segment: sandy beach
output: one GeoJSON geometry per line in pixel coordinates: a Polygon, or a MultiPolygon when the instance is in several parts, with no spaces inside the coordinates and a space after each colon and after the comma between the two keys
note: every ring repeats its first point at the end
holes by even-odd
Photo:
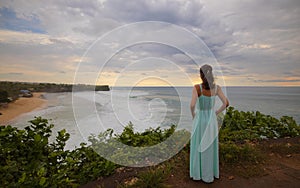
{"type": "Polygon", "coordinates": [[[47,103],[47,100],[46,100],[41,97],[44,93],[33,93],[33,97],[29,98],[20,97],[19,99],[13,102],[8,104],[8,107],[5,108],[3,107],[0,108],[0,113],[1,111],[2,115],[0,115],[0,125],[5,125],[18,116],[31,111],[45,107],[47,103]]]}

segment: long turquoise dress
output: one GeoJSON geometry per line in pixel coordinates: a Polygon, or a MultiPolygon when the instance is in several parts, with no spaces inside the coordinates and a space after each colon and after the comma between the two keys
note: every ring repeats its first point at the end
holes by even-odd
{"type": "Polygon", "coordinates": [[[190,177],[194,180],[202,180],[208,183],[214,181],[214,177],[219,179],[219,167],[218,144],[218,127],[217,118],[214,110],[215,100],[215,96],[206,96],[202,94],[202,85],[200,84],[201,95],[198,97],[195,108],[195,116],[193,122],[193,127],[191,136],[190,153],[190,177]]]}

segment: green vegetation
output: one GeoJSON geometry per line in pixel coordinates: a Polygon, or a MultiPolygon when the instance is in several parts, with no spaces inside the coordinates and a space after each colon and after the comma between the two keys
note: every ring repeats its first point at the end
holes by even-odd
{"type": "Polygon", "coordinates": [[[159,127],[155,129],[152,128],[148,129],[141,133],[135,132],[132,123],[129,123],[124,129],[121,134],[113,134],[113,130],[111,128],[97,136],[93,135],[89,137],[89,141],[92,143],[91,146],[96,151],[108,157],[113,161],[116,161],[120,164],[125,164],[128,166],[145,166],[145,164],[152,165],[154,160],[157,163],[162,162],[169,158],[172,152],[176,151],[179,152],[182,148],[184,144],[188,141],[190,136],[189,132],[185,130],[175,131],[176,126],[174,125],[167,129],[163,130],[159,127]],[[135,147],[129,150],[127,146],[131,146],[135,147]],[[153,146],[151,147],[145,147],[147,146],[153,146]],[[167,142],[162,142],[168,140],[167,142]]]}
{"type": "Polygon", "coordinates": [[[8,96],[8,92],[6,91],[1,91],[0,89],[0,103],[10,102],[9,101],[8,96]]]}
{"type": "Polygon", "coordinates": [[[116,165],[106,160],[93,151],[93,149],[83,144],[78,148],[72,151],[65,151],[64,149],[66,142],[69,138],[70,135],[64,130],[59,131],[56,137],[56,141],[52,143],[49,143],[49,138],[53,132],[51,130],[54,125],[48,123],[48,121],[39,117],[29,122],[32,124],[23,130],[20,130],[10,126],[0,127],[0,146],[1,150],[0,155],[0,184],[5,187],[76,187],[89,181],[94,180],[98,177],[110,175],[118,165],[116,165]]]}
{"type": "Polygon", "coordinates": [[[164,163],[164,164],[153,167],[149,167],[147,171],[144,171],[138,174],[137,177],[135,177],[130,180],[118,185],[119,188],[165,188],[170,187],[165,183],[167,179],[171,172],[171,168],[168,163],[164,163]]]}
{"type": "Polygon", "coordinates": [[[128,187],[135,187],[139,188],[146,187],[151,188],[149,187],[162,188],[167,187],[167,184],[166,186],[165,182],[167,178],[170,173],[171,168],[165,165],[162,165],[157,168],[151,168],[146,172],[142,172],[142,173],[138,175],[138,179],[136,183],[133,185],[128,187]]]}
{"type": "Polygon", "coordinates": [[[238,170],[239,175],[246,177],[256,176],[263,172],[261,168],[262,164],[264,164],[266,156],[261,151],[257,144],[259,141],[269,139],[275,139],[287,137],[294,137],[300,135],[300,127],[292,117],[284,116],[279,119],[277,119],[269,115],[265,115],[259,112],[245,112],[236,110],[232,107],[229,107],[224,117],[222,125],[219,134],[219,151],[220,163],[228,169],[238,170]],[[242,170],[237,169],[236,166],[243,166],[242,170]]]}
{"type": "Polygon", "coordinates": [[[220,140],[223,141],[229,140],[238,141],[260,139],[274,138],[274,139],[278,138],[282,138],[288,136],[292,137],[299,136],[300,131],[300,127],[292,117],[284,116],[278,119],[269,115],[264,115],[258,111],[254,112],[245,112],[236,110],[232,107],[229,107],[227,112],[224,118],[223,125],[220,134],[220,140]]]}
{"type": "MultiPolygon", "coordinates": [[[[174,124],[171,128],[164,130],[158,129],[149,129],[142,133],[134,133],[132,124],[128,125],[121,134],[112,136],[113,130],[108,130],[96,136],[91,136],[89,140],[93,145],[88,146],[82,142],[81,147],[72,151],[64,150],[65,145],[70,136],[65,130],[58,131],[55,143],[49,143],[49,138],[52,134],[53,124],[49,124],[47,120],[39,117],[29,122],[31,125],[26,127],[22,130],[9,126],[4,126],[0,127],[0,145],[1,149],[0,156],[0,184],[7,187],[74,187],[81,185],[98,178],[98,177],[110,175],[119,166],[103,158],[94,151],[95,147],[102,146],[103,152],[106,149],[110,150],[117,146],[115,140],[134,146],[143,146],[154,145],[166,139],[174,133],[175,129],[174,124]]],[[[127,154],[125,150],[115,153],[115,158],[121,160],[127,154]]]]}
{"type": "Polygon", "coordinates": [[[130,122],[124,129],[122,133],[120,135],[116,135],[117,140],[129,146],[140,147],[148,146],[152,146],[162,142],[164,141],[175,132],[176,125],[171,125],[170,129],[163,130],[159,127],[155,129],[152,128],[148,129],[141,133],[138,132],[134,132],[134,128],[132,123],[130,122]]]}
{"type": "Polygon", "coordinates": [[[294,137],[300,135],[300,127],[295,121],[292,117],[284,116],[279,119],[277,119],[269,115],[265,115],[258,112],[245,112],[236,110],[232,107],[229,107],[225,116],[222,127],[219,132],[220,152],[220,163],[229,163],[233,164],[242,161],[243,163],[247,162],[254,163],[258,163],[259,160],[262,160],[260,155],[259,155],[254,143],[260,140],[265,139],[274,139],[288,137],[294,137]]]}
{"type": "MultiPolygon", "coordinates": [[[[160,128],[150,128],[141,133],[135,132],[132,123],[125,127],[121,134],[114,134],[111,129],[97,135],[93,135],[88,139],[92,144],[88,146],[82,142],[80,147],[70,151],[64,149],[66,142],[70,136],[65,130],[59,131],[56,136],[56,140],[52,143],[49,142],[49,138],[52,134],[51,128],[54,126],[45,119],[39,117],[29,122],[30,126],[22,130],[10,126],[0,127],[0,184],[5,187],[77,187],[90,181],[113,174],[119,166],[109,161],[97,154],[94,150],[95,149],[104,153],[114,153],[110,157],[115,160],[126,161],[127,163],[134,162],[130,157],[131,155],[126,149],[118,148],[120,142],[133,147],[140,148],[139,152],[143,156],[147,155],[156,157],[156,155],[165,157],[171,149],[180,152],[169,160],[153,167],[139,174],[131,185],[121,183],[119,186],[124,187],[166,187],[166,179],[172,174],[183,168],[183,177],[188,172],[189,164],[189,143],[183,150],[180,146],[187,142],[190,134],[184,130],[176,130],[176,125],[164,130],[160,128]],[[157,152],[147,154],[144,146],[155,146],[159,144],[162,149],[162,153],[157,152]],[[172,144],[164,145],[164,140],[167,140],[172,144]]],[[[264,163],[264,157],[256,143],[262,140],[286,137],[294,137],[300,135],[300,128],[292,118],[285,116],[279,119],[256,112],[242,112],[230,107],[224,117],[223,125],[220,130],[219,137],[220,149],[219,154],[221,166],[225,166],[226,168],[242,166],[243,176],[247,177],[257,175],[260,171],[259,164],[264,163]]],[[[286,152],[286,147],[278,144],[279,151],[286,152]]],[[[290,146],[289,150],[297,150],[298,146],[290,146]]],[[[143,163],[147,163],[149,159],[144,159],[143,163]]]]}
{"type": "Polygon", "coordinates": [[[108,91],[110,86],[106,85],[95,85],[97,86],[91,85],[79,84],[75,85],[71,84],[65,84],[45,83],[38,83],[20,82],[16,82],[0,81],[0,86],[1,90],[5,91],[8,93],[8,97],[10,97],[14,100],[16,100],[19,96],[20,89],[21,90],[28,90],[32,92],[72,92],[73,86],[77,86],[73,88],[77,91],[93,90],[98,91],[108,91]]]}

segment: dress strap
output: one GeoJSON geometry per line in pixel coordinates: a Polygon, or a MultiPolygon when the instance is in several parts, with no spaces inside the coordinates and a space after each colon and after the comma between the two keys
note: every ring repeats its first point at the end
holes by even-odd
{"type": "Polygon", "coordinates": [[[202,95],[202,84],[199,84],[200,88],[200,91],[202,95]]]}

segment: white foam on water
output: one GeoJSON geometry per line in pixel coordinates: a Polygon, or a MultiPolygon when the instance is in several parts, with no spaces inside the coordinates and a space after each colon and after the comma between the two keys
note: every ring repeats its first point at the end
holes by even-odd
{"type": "Polygon", "coordinates": [[[54,141],[57,131],[64,129],[70,134],[70,138],[67,142],[66,149],[70,150],[80,146],[82,142],[88,143],[88,137],[92,134],[96,135],[110,128],[114,130],[115,133],[121,133],[125,126],[132,122],[136,131],[140,132],[151,127],[154,128],[160,126],[165,120],[167,112],[171,112],[174,110],[169,108],[163,99],[155,98],[150,100],[145,98],[148,93],[144,91],[139,91],[119,90],[115,89],[110,91],[101,91],[95,92],[91,91],[85,92],[75,92],[73,96],[77,102],[72,101],[72,93],[49,93],[45,94],[46,99],[48,99],[48,107],[25,114],[16,120],[12,125],[22,128],[29,125],[28,121],[34,119],[34,116],[42,116],[43,118],[50,119],[49,122],[54,124],[53,135],[49,141],[54,141]],[[77,108],[76,114],[76,118],[74,117],[73,108],[77,108]]]}
{"type": "Polygon", "coordinates": [[[99,132],[107,130],[108,128],[112,128],[115,132],[120,133],[126,125],[132,122],[136,131],[142,131],[148,128],[160,126],[164,119],[166,114],[167,109],[166,105],[162,100],[154,99],[149,101],[142,97],[143,96],[149,94],[146,92],[142,92],[136,91],[132,92],[125,90],[114,90],[112,91],[103,91],[94,93],[90,92],[86,92],[76,93],[75,96],[93,103],[96,110],[90,109],[92,113],[88,117],[84,118],[79,118],[82,122],[86,121],[93,125],[90,132],[86,129],[88,129],[81,121],[79,124],[79,128],[84,136],[86,136],[92,132],[94,133],[98,131],[99,132]]]}

